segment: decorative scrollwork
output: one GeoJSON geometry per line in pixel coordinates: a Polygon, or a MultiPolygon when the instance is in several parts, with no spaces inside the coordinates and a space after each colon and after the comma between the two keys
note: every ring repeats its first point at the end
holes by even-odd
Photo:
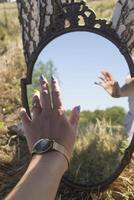
{"type": "Polygon", "coordinates": [[[94,11],[88,8],[88,7],[84,1],[80,1],[82,2],[72,2],[69,4],[65,3],[63,4],[61,12],[56,16],[55,23],[51,25],[56,29],[71,28],[77,28],[80,26],[84,26],[88,28],[98,28],[101,30],[106,30],[111,27],[111,23],[107,24],[107,21],[102,19],[97,20],[94,11]],[[66,21],[68,21],[69,26],[66,27],[66,21]],[[83,24],[81,24],[79,23],[82,18],[83,24]]]}

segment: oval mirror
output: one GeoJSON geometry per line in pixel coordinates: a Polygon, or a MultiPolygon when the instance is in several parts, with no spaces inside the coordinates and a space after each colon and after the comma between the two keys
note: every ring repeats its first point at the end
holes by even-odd
{"type": "Polygon", "coordinates": [[[41,73],[49,80],[52,73],[56,77],[59,82],[62,94],[66,116],[74,106],[79,105],[81,106],[81,111],[75,148],[67,175],[69,179],[76,183],[96,185],[104,181],[112,175],[119,166],[123,157],[125,149],[128,147],[130,139],[124,129],[124,119],[128,109],[128,105],[127,98],[113,98],[101,87],[94,83],[98,82],[98,78],[102,70],[107,70],[113,75],[114,79],[118,81],[120,86],[121,86],[125,83],[126,77],[129,73],[129,68],[124,58],[116,46],[112,42],[101,36],[94,33],[84,32],[72,32],[61,36],[55,39],[44,48],[39,55],[34,66],[32,76],[32,84],[27,86],[27,92],[29,107],[31,107],[31,97],[34,90],[38,90],[38,78],[41,73]]]}

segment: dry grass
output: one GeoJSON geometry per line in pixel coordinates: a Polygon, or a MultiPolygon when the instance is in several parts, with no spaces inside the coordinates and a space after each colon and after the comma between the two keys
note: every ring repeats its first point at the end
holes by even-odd
{"type": "Polygon", "coordinates": [[[116,132],[112,130],[112,126],[111,126],[107,123],[105,119],[101,120],[103,121],[98,120],[95,126],[90,124],[91,128],[89,127],[80,128],[80,132],[76,140],[74,154],[70,164],[70,173],[73,177],[73,180],[83,183],[82,182],[86,183],[95,184],[102,181],[111,175],[115,170],[118,166],[123,156],[124,151],[127,146],[127,139],[120,128],[120,130],[117,129],[116,132]]]}
{"type": "Polygon", "coordinates": [[[92,0],[87,0],[89,7],[93,9],[95,11],[97,18],[105,18],[109,20],[111,19],[113,11],[113,9],[117,1],[118,0],[108,0],[110,1],[106,0],[96,0],[90,1],[92,0]]]}

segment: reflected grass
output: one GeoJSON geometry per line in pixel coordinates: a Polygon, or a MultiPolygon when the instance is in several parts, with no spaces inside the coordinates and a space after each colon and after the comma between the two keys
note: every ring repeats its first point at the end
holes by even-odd
{"type": "Polygon", "coordinates": [[[69,171],[67,172],[68,176],[76,182],[82,183],[95,184],[105,180],[106,179],[113,173],[119,165],[121,160],[123,156],[124,151],[128,144],[127,139],[124,133],[123,132],[123,127],[116,127],[116,131],[111,125],[111,128],[104,118],[102,121],[97,121],[96,125],[88,125],[85,127],[79,127],[79,134],[77,137],[73,156],[70,165],[69,171]]]}

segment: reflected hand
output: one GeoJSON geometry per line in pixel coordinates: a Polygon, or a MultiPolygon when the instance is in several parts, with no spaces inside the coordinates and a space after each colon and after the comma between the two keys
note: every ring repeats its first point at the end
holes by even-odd
{"type": "Polygon", "coordinates": [[[104,88],[111,96],[116,98],[120,97],[120,92],[121,94],[120,87],[117,81],[114,80],[112,74],[111,74],[107,71],[103,71],[102,70],[101,75],[99,78],[99,79],[101,81],[97,82],[94,83],[104,88]]]}
{"type": "Polygon", "coordinates": [[[79,118],[80,107],[75,107],[72,111],[70,116],[68,120],[64,114],[64,110],[63,105],[61,99],[61,94],[57,81],[53,78],[52,77],[51,84],[51,96],[47,80],[45,79],[43,75],[42,75],[39,81],[40,83],[40,92],[41,93],[37,92],[33,95],[33,114],[32,119],[29,118],[25,110],[23,109],[22,108],[21,115],[22,123],[24,128],[24,132],[27,140],[30,152],[32,151],[33,146],[39,139],[46,138],[52,139],[54,140],[65,147],[71,157],[75,140],[76,134],[76,130],[79,118]]]}

